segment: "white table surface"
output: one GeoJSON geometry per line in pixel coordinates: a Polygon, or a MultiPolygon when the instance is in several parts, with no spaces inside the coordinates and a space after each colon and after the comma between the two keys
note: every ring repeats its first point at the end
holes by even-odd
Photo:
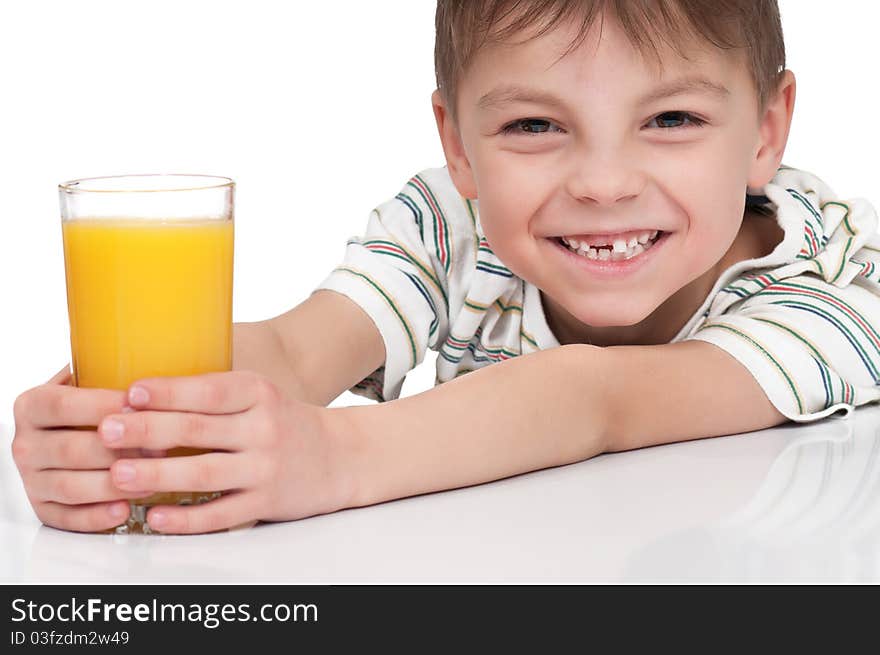
{"type": "Polygon", "coordinates": [[[248,530],[198,536],[90,535],[65,532],[41,526],[30,509],[9,453],[11,426],[2,426],[0,462],[0,583],[278,583],[301,584],[422,583],[878,583],[880,575],[880,406],[858,408],[849,418],[832,418],[810,424],[790,424],[769,430],[609,454],[578,463],[467,488],[425,495],[286,523],[261,525],[248,530]]]}

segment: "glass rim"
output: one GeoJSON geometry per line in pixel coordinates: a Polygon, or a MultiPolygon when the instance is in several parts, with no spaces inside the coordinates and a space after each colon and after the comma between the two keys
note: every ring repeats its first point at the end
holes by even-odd
{"type": "Polygon", "coordinates": [[[59,190],[71,193],[147,193],[208,190],[227,187],[234,188],[235,183],[230,177],[200,174],[150,173],[146,174],[129,174],[80,178],[63,182],[58,185],[59,190]],[[98,183],[104,181],[113,181],[120,182],[126,179],[146,180],[151,179],[168,179],[175,178],[180,179],[182,185],[178,186],[169,185],[162,187],[157,185],[157,188],[130,188],[126,187],[108,188],[102,188],[93,185],[81,186],[85,183],[98,183]],[[192,182],[194,180],[201,180],[207,182],[200,185],[192,182]],[[190,180],[189,185],[183,180],[190,180]]]}

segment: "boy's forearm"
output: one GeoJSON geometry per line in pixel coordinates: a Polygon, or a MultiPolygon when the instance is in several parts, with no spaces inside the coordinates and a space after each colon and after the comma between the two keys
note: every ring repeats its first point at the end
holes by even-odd
{"type": "Polygon", "coordinates": [[[578,344],[560,347],[505,361],[473,372],[422,393],[383,404],[332,409],[348,432],[341,436],[353,473],[353,506],[365,505],[406,496],[481,483],[533,470],[576,462],[603,453],[607,422],[603,394],[602,348],[578,344]]]}
{"type": "Polygon", "coordinates": [[[287,396],[311,404],[325,406],[324,398],[313,397],[309,386],[302,383],[300,376],[290,363],[276,331],[265,321],[258,322],[236,323],[233,326],[233,370],[252,370],[267,377],[287,396]]]}

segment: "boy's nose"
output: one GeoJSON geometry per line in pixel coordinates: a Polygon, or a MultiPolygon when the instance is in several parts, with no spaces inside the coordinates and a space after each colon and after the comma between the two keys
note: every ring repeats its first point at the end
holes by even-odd
{"type": "Polygon", "coordinates": [[[619,153],[604,157],[592,156],[580,157],[570,168],[566,183],[567,191],[572,198],[582,202],[593,203],[600,206],[611,206],[620,201],[636,197],[640,194],[644,185],[644,177],[631,162],[625,161],[625,157],[619,153]]]}

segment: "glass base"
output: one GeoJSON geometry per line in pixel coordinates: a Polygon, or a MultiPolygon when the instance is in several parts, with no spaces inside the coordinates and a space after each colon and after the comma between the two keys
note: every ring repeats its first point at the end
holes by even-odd
{"type": "Polygon", "coordinates": [[[129,501],[130,513],[127,521],[111,531],[115,534],[153,534],[158,533],[151,529],[146,520],[147,511],[153,506],[174,504],[179,505],[191,505],[205,503],[220,497],[222,492],[201,492],[195,493],[158,494],[146,498],[129,501]]]}

